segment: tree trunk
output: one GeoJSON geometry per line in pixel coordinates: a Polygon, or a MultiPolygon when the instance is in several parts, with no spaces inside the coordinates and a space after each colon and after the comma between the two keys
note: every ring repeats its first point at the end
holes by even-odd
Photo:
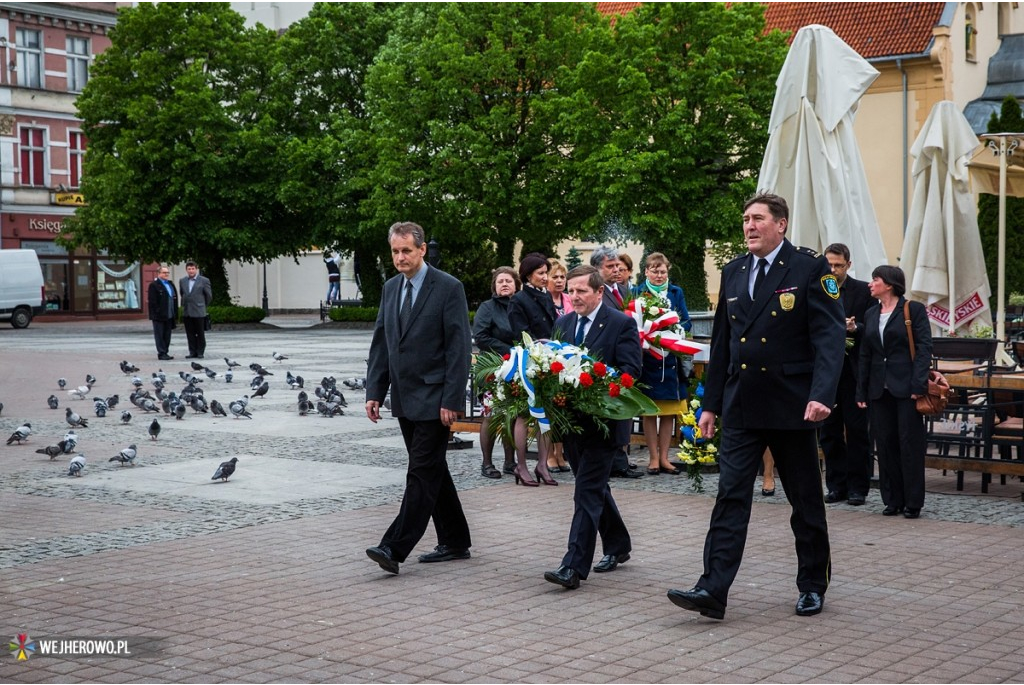
{"type": "Polygon", "coordinates": [[[232,304],[229,292],[229,284],[227,276],[225,260],[220,253],[208,254],[204,257],[195,258],[201,273],[210,280],[213,294],[211,305],[216,306],[228,306],[232,304]]]}

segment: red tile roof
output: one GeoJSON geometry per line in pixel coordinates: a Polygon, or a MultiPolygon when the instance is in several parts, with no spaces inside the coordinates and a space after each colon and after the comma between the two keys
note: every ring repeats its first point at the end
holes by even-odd
{"type": "MultiPolygon", "coordinates": [[[[868,59],[922,53],[930,47],[933,28],[938,24],[946,4],[942,2],[767,2],[765,15],[768,28],[778,28],[795,34],[798,29],[811,24],[821,24],[827,26],[862,56],[868,59]]],[[[597,10],[604,14],[618,15],[627,13],[639,6],[640,2],[597,2],[597,10]]]]}

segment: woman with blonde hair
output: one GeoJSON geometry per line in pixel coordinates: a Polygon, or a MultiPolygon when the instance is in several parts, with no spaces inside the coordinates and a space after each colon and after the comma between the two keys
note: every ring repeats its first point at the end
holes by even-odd
{"type": "MultiPolygon", "coordinates": [[[[558,318],[572,311],[572,305],[571,300],[565,292],[567,270],[563,264],[556,259],[552,258],[548,260],[548,291],[551,296],[558,318]]],[[[571,469],[565,460],[561,442],[552,444],[547,459],[548,471],[559,472],[570,472],[571,469]]]]}

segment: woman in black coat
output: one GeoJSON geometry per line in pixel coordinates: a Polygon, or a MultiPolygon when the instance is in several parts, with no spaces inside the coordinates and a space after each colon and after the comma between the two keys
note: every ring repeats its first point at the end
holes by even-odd
{"type": "MultiPolygon", "coordinates": [[[[515,340],[508,315],[508,309],[511,297],[517,292],[520,282],[518,275],[511,267],[503,266],[495,269],[492,274],[492,298],[482,303],[479,307],[474,318],[473,335],[477,348],[482,352],[490,351],[502,356],[508,354],[515,340]]],[[[481,424],[480,439],[482,454],[481,474],[488,478],[501,478],[501,472],[494,467],[492,459],[495,436],[490,431],[490,415],[485,415],[481,424]]],[[[514,467],[515,460],[512,446],[508,440],[502,439],[505,455],[505,470],[510,473],[514,467]]]]}
{"type": "Polygon", "coordinates": [[[905,278],[901,268],[884,264],[873,271],[869,290],[878,303],[867,310],[860,352],[860,362],[856,398],[859,407],[869,409],[870,432],[877,445],[881,493],[884,505],[883,516],[893,516],[902,512],[906,518],[918,518],[925,497],[924,464],[926,437],[924,418],[916,409],[916,399],[926,393],[932,346],[930,327],[924,304],[909,301],[910,320],[915,346],[914,356],[912,361],[904,308],[905,278]]]}
{"type": "MultiPolygon", "coordinates": [[[[557,315],[551,296],[546,290],[548,270],[547,257],[538,253],[530,253],[523,258],[518,269],[524,287],[512,297],[509,306],[509,320],[517,343],[521,341],[523,332],[527,332],[534,339],[546,339],[550,337],[557,315]]],[[[519,417],[514,425],[514,438],[517,455],[517,464],[513,473],[517,482],[527,486],[538,486],[540,480],[549,485],[559,484],[550,475],[547,461],[550,442],[546,435],[539,434],[537,438],[539,458],[533,473],[537,480],[532,478],[526,462],[528,427],[527,417],[519,417]]]]}

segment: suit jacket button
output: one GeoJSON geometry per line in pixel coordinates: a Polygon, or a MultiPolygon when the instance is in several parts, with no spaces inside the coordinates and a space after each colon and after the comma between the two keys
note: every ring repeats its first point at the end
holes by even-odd
{"type": "Polygon", "coordinates": [[[741,369],[745,370],[747,367],[747,365],[745,364],[741,364],[741,369]]]}
{"type": "Polygon", "coordinates": [[[761,367],[761,371],[764,372],[768,371],[767,370],[766,367],[761,367]]]}
{"type": "Polygon", "coordinates": [[[777,312],[776,311],[772,311],[771,314],[773,317],[777,316],[777,312]]]}
{"type": "Polygon", "coordinates": [[[762,343],[766,343],[767,342],[765,338],[762,338],[761,341],[762,343]]]}
{"type": "Polygon", "coordinates": [[[746,342],[746,338],[745,337],[741,337],[740,340],[741,343],[745,343],[746,342]]]}
{"type": "Polygon", "coordinates": [[[731,315],[731,317],[734,321],[736,318],[736,316],[735,315],[731,315]]]}

